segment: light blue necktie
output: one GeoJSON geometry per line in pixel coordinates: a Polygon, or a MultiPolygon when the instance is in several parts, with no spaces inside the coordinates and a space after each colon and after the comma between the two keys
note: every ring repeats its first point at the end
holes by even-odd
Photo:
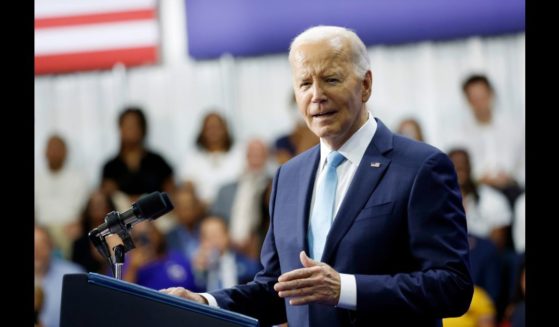
{"type": "Polygon", "coordinates": [[[337,177],[336,168],[346,159],[343,155],[336,151],[332,151],[328,156],[322,179],[319,183],[315,198],[313,209],[310,219],[310,225],[308,231],[308,239],[311,258],[320,261],[322,256],[328,233],[332,223],[334,214],[337,183],[337,177]]]}

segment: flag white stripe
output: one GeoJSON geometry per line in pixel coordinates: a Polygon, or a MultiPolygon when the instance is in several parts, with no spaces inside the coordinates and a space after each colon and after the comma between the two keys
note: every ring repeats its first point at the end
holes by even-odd
{"type": "Polygon", "coordinates": [[[65,16],[71,16],[93,14],[144,9],[156,9],[156,0],[78,0],[35,0],[35,18],[45,18],[65,16]]]}
{"type": "Polygon", "coordinates": [[[35,55],[43,55],[64,53],[118,49],[134,47],[151,46],[156,46],[159,38],[157,23],[151,20],[112,23],[67,27],[43,29],[35,31],[35,55]]]}

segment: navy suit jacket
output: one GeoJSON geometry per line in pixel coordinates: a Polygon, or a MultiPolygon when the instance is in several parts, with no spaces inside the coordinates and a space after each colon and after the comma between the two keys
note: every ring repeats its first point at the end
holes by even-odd
{"type": "Polygon", "coordinates": [[[263,325],[280,323],[287,319],[290,326],[440,326],[442,317],[459,316],[468,309],[473,293],[465,215],[453,165],[446,155],[434,147],[394,134],[377,118],[378,127],[362,159],[339,209],[327,238],[322,260],[338,272],[355,275],[357,291],[357,310],[348,310],[320,304],[293,306],[286,300],[279,298],[273,286],[281,274],[302,267],[299,257],[300,250],[308,252],[307,235],[309,211],[317,167],[320,159],[320,147],[316,146],[294,158],[279,168],[274,179],[270,205],[270,226],[260,255],[263,268],[251,283],[212,293],[220,307],[253,316],[263,325]]]}

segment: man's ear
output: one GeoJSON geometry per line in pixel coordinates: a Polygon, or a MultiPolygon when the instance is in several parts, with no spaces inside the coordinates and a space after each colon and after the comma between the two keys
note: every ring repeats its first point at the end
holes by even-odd
{"type": "Polygon", "coordinates": [[[366,73],[364,78],[362,82],[362,101],[363,103],[367,102],[370,97],[372,93],[372,73],[369,69],[366,73]]]}

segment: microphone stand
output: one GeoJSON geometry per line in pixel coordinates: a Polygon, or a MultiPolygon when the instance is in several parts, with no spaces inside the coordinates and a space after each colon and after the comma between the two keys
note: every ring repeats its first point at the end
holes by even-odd
{"type": "Polygon", "coordinates": [[[115,279],[122,280],[122,269],[124,262],[125,256],[125,246],[121,244],[114,246],[113,248],[115,260],[114,265],[114,269],[113,269],[115,277],[115,279]]]}
{"type": "Polygon", "coordinates": [[[105,223],[107,224],[108,228],[104,230],[100,230],[96,227],[87,234],[90,240],[97,249],[99,253],[107,259],[112,270],[114,278],[121,280],[122,278],[122,267],[124,263],[124,254],[129,251],[135,248],[135,246],[129,231],[133,224],[125,224],[121,218],[120,220],[120,213],[116,211],[111,211],[105,218],[105,223]],[[111,234],[117,234],[124,243],[113,247],[114,255],[114,261],[105,238],[105,237],[111,234]]]}

